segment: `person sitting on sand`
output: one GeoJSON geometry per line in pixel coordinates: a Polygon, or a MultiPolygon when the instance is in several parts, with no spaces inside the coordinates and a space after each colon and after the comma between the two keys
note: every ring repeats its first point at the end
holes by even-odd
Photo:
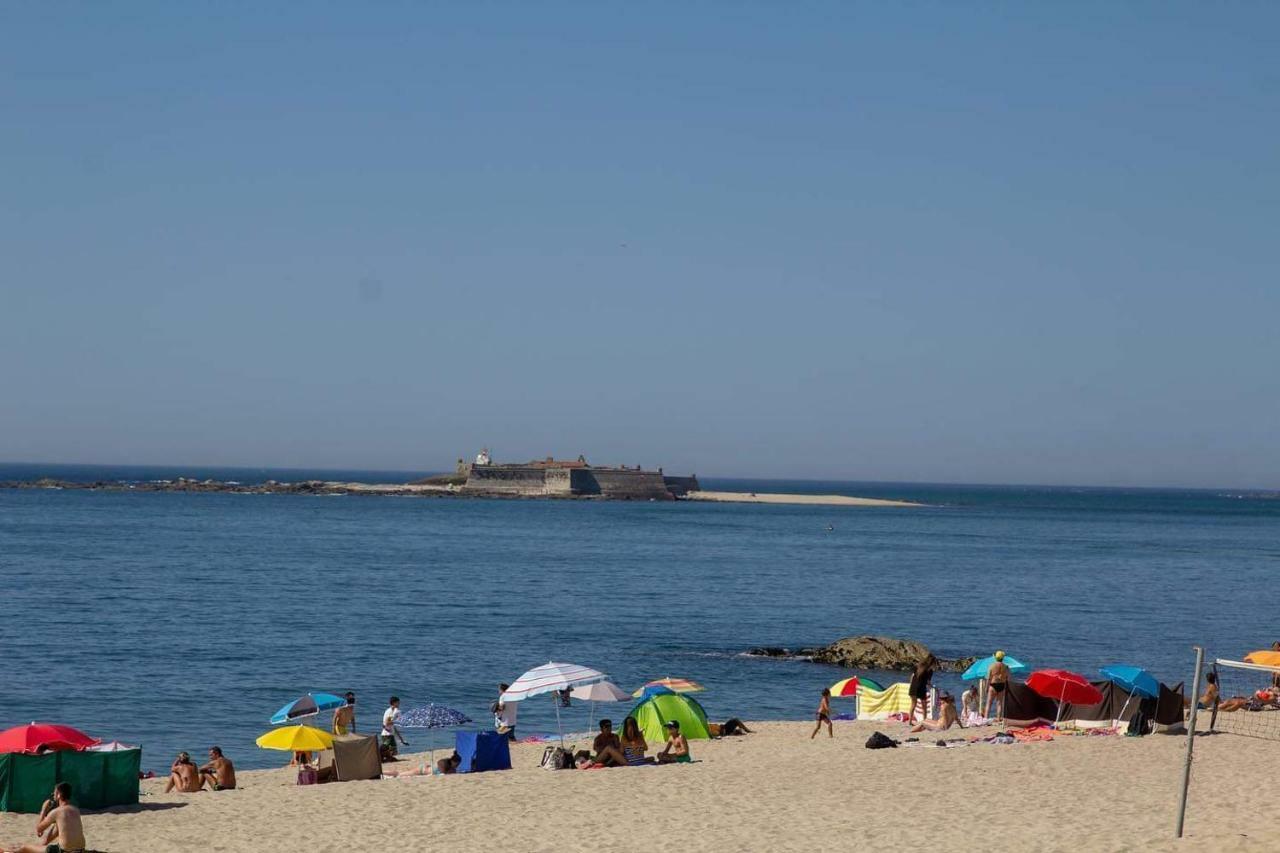
{"type": "Polygon", "coordinates": [[[233,763],[223,755],[222,750],[217,746],[212,746],[208,753],[210,761],[199,769],[203,783],[207,784],[212,791],[232,790],[236,788],[236,778],[233,763]]]}
{"type": "Polygon", "coordinates": [[[169,793],[175,790],[184,793],[192,793],[200,791],[203,786],[203,782],[198,769],[187,752],[180,752],[171,766],[171,773],[163,793],[169,793]]]}
{"type": "Polygon", "coordinates": [[[830,701],[831,693],[829,688],[824,688],[822,691],[819,705],[816,712],[816,723],[815,728],[811,734],[811,740],[815,738],[820,731],[823,724],[827,725],[829,737],[833,738],[833,728],[830,716],[830,701]]]}
{"type": "Polygon", "coordinates": [[[54,787],[51,799],[45,802],[37,822],[36,830],[38,841],[32,844],[3,847],[7,853],[84,853],[87,845],[79,809],[70,803],[71,787],[68,782],[60,782],[54,787]]]}
{"type": "Polygon", "coordinates": [[[621,740],[624,757],[628,766],[637,766],[654,763],[652,758],[645,758],[648,746],[641,730],[635,718],[628,715],[624,720],[623,732],[621,740]]]}
{"type": "Polygon", "coordinates": [[[312,753],[309,751],[295,751],[293,754],[288,766],[309,767],[312,763],[312,753]]]}
{"type": "Polygon", "coordinates": [[[622,743],[618,737],[612,730],[612,723],[610,719],[600,719],[599,724],[600,733],[593,740],[593,748],[595,755],[595,762],[607,767],[620,767],[627,766],[628,762],[622,747],[622,743]]]}
{"type": "Polygon", "coordinates": [[[679,763],[690,763],[692,759],[690,754],[687,740],[681,732],[679,722],[674,719],[666,723],[667,733],[666,743],[662,751],[657,754],[656,759],[658,764],[679,763]]]}
{"type": "Polygon", "coordinates": [[[976,716],[978,714],[980,701],[978,681],[973,681],[963,693],[961,699],[961,719],[965,719],[971,714],[976,716]]]}
{"type": "Polygon", "coordinates": [[[916,709],[919,705],[922,720],[928,719],[928,698],[930,683],[933,676],[933,669],[937,662],[933,655],[930,653],[917,663],[910,682],[908,692],[912,702],[908,723],[915,723],[916,709]]]}
{"type": "Polygon", "coordinates": [[[994,661],[988,669],[987,680],[989,685],[986,705],[982,715],[1003,722],[1005,706],[1005,695],[1009,682],[1011,673],[1008,665],[1004,663],[1005,652],[997,650],[994,655],[994,661]],[[997,707],[995,713],[991,714],[993,702],[997,707]]]}
{"type": "Polygon", "coordinates": [[[924,720],[918,725],[911,729],[912,734],[925,731],[945,731],[953,725],[964,727],[957,714],[954,698],[950,693],[943,693],[939,695],[940,711],[939,720],[924,720]]]}

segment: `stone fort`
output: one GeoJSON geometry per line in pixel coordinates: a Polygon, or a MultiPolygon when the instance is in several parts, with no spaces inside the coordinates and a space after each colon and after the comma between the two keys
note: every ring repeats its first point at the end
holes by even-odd
{"type": "Polygon", "coordinates": [[[696,476],[680,477],[665,476],[662,469],[645,470],[638,466],[601,467],[590,465],[581,454],[576,460],[557,460],[552,457],[524,463],[495,463],[486,447],[471,464],[459,459],[457,474],[466,479],[461,491],[465,494],[526,497],[596,497],[609,499],[652,500],[672,500],[698,489],[696,476]]]}

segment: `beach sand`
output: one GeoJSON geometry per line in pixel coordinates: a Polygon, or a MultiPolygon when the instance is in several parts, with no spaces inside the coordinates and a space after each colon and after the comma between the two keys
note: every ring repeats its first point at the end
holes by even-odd
{"type": "Polygon", "coordinates": [[[711,491],[690,491],[686,499],[698,501],[776,504],[851,506],[876,507],[919,507],[925,505],[914,502],[836,495],[757,493],[711,491]]]}
{"type": "MultiPolygon", "coordinates": [[[[810,723],[755,723],[756,735],[691,744],[696,764],[677,766],[550,772],[537,767],[542,745],[516,745],[513,771],[296,787],[289,769],[243,772],[236,792],[161,795],[163,780],[147,780],[140,808],[85,816],[90,849],[102,851],[357,851],[445,849],[459,851],[774,851],[866,848],[881,850],[973,850],[994,845],[999,850],[1271,850],[1280,846],[1279,782],[1270,770],[1280,758],[1280,743],[1225,735],[1198,739],[1185,839],[1173,840],[1174,815],[1185,737],[1156,735],[1144,738],[1060,736],[1050,743],[866,750],[863,742],[875,729],[905,739],[905,724],[837,721],[835,739],[809,741],[810,723]]],[[[0,815],[0,841],[32,840],[33,815],[0,815]]],[[[415,758],[388,767],[417,767],[415,758]]]]}

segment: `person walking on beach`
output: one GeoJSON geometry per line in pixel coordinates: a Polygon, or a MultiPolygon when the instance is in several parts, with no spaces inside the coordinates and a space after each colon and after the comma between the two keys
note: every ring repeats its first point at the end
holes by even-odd
{"type": "Polygon", "coordinates": [[[917,664],[909,685],[909,696],[912,702],[908,723],[914,725],[917,704],[920,708],[922,721],[928,719],[928,694],[936,660],[931,652],[917,664]]]}
{"type": "Polygon", "coordinates": [[[84,853],[87,845],[79,809],[70,803],[71,787],[66,781],[55,784],[51,798],[44,803],[37,822],[36,830],[38,841],[34,844],[3,847],[9,853],[84,853]]]}
{"type": "Polygon", "coordinates": [[[814,739],[821,729],[824,722],[827,725],[829,736],[833,738],[833,728],[830,716],[830,699],[831,693],[829,688],[823,688],[821,695],[820,703],[817,709],[815,730],[811,733],[811,740],[814,739]]]}
{"type": "Polygon", "coordinates": [[[500,683],[498,697],[491,707],[494,717],[495,730],[500,734],[504,735],[512,742],[516,741],[516,729],[518,706],[518,702],[503,702],[502,695],[510,686],[505,683],[500,683]]]}
{"type": "Polygon", "coordinates": [[[356,730],[355,725],[355,706],[356,698],[354,692],[348,691],[343,698],[347,704],[334,710],[332,720],[332,732],[336,735],[354,734],[356,730]]]}
{"type": "Polygon", "coordinates": [[[1002,722],[1004,717],[1005,703],[1005,696],[1010,678],[1010,669],[1004,662],[1005,652],[997,650],[994,655],[994,661],[990,666],[987,673],[987,678],[989,685],[987,699],[987,706],[984,711],[984,717],[992,710],[992,704],[996,705],[998,709],[992,717],[997,721],[1002,722]]]}
{"type": "Polygon", "coordinates": [[[396,743],[397,737],[401,744],[408,746],[408,742],[398,728],[397,723],[401,715],[399,708],[400,700],[396,695],[389,698],[389,704],[382,717],[381,741],[382,751],[390,755],[393,759],[399,753],[396,743]]]}

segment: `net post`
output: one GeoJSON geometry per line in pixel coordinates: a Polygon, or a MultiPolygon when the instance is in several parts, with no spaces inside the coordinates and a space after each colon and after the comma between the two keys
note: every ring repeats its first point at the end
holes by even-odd
{"type": "Polygon", "coordinates": [[[1204,652],[1203,647],[1195,646],[1196,660],[1195,669],[1193,677],[1191,702],[1189,719],[1187,725],[1187,738],[1186,751],[1178,805],[1176,824],[1176,837],[1181,838],[1183,833],[1186,806],[1187,802],[1197,715],[1199,700],[1199,688],[1204,652]]]}

